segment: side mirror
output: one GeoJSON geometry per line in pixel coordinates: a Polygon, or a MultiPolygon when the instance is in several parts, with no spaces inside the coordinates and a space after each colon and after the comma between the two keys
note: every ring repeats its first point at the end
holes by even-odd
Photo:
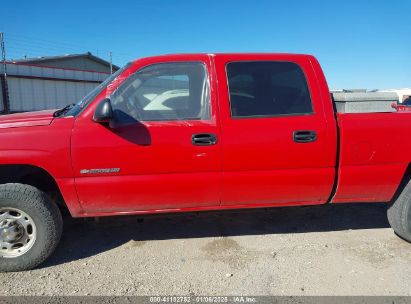
{"type": "Polygon", "coordinates": [[[111,104],[110,99],[106,98],[105,98],[98,104],[94,113],[93,117],[93,121],[97,123],[109,123],[112,119],[113,117],[113,113],[111,104]]]}

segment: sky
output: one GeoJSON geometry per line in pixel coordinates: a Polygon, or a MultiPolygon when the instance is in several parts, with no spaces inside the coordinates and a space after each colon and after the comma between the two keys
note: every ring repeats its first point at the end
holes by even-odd
{"type": "Polygon", "coordinates": [[[120,66],[133,59],[153,55],[175,53],[256,52],[305,53],[315,55],[324,69],[330,89],[351,88],[381,89],[411,87],[411,0],[327,0],[270,0],[131,0],[127,1],[43,0],[2,0],[0,20],[0,31],[4,32],[7,59],[90,52],[107,60],[112,50],[114,63],[120,66]]]}

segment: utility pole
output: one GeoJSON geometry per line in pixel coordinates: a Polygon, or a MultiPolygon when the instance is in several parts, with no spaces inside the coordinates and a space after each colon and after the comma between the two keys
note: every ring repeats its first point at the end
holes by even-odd
{"type": "Polygon", "coordinates": [[[4,38],[4,33],[0,31],[0,45],[2,57],[3,73],[2,77],[0,77],[1,85],[2,89],[3,105],[4,105],[3,110],[4,113],[9,113],[10,111],[10,107],[8,90],[7,79],[7,71],[6,56],[4,38]]]}
{"type": "Polygon", "coordinates": [[[113,72],[112,59],[112,52],[111,51],[109,52],[110,56],[110,74],[114,73],[113,72]]]}

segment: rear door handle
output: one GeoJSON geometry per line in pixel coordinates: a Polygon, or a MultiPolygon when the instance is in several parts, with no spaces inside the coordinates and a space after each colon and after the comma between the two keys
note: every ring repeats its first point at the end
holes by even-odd
{"type": "Polygon", "coordinates": [[[301,143],[306,143],[313,142],[317,140],[317,134],[315,131],[307,130],[299,130],[293,132],[293,138],[294,142],[301,143]]]}
{"type": "Polygon", "coordinates": [[[192,135],[192,144],[195,145],[203,146],[210,145],[215,145],[217,142],[217,136],[214,134],[200,133],[202,134],[196,134],[192,135]]]}

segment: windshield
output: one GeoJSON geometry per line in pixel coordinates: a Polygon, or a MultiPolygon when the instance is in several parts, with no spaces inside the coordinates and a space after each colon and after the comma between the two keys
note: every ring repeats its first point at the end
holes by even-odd
{"type": "Polygon", "coordinates": [[[126,69],[132,64],[130,63],[132,62],[128,63],[123,67],[112,74],[107,78],[104,81],[91,91],[76,104],[68,111],[66,112],[64,116],[75,116],[79,113],[96,97],[101,93],[103,89],[109,85],[112,81],[126,69]]]}

